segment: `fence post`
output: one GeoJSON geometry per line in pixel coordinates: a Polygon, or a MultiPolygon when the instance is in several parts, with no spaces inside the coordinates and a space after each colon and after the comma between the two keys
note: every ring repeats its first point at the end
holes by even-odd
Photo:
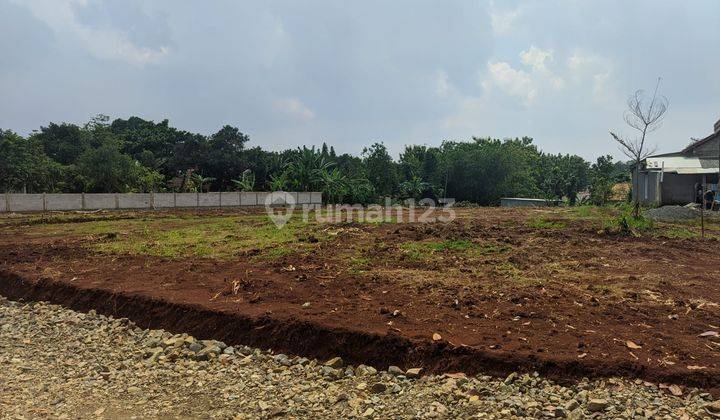
{"type": "Polygon", "coordinates": [[[219,207],[222,207],[222,191],[220,191],[219,194],[219,207]]]}
{"type": "Polygon", "coordinates": [[[9,199],[8,195],[9,195],[7,191],[4,195],[5,203],[5,212],[10,212],[9,203],[9,199]]]}
{"type": "Polygon", "coordinates": [[[199,208],[199,194],[200,194],[197,190],[196,192],[196,209],[199,208]]]}
{"type": "Polygon", "coordinates": [[[85,210],[86,208],[86,204],[85,193],[83,192],[81,192],[81,210],[85,210]]]}
{"type": "Polygon", "coordinates": [[[118,193],[114,193],[115,205],[115,209],[118,210],[120,209],[119,202],[119,197],[118,193]]]}
{"type": "Polygon", "coordinates": [[[173,208],[176,208],[177,207],[176,200],[176,193],[177,192],[173,191],[173,208]]]}
{"type": "Polygon", "coordinates": [[[155,193],[153,190],[151,193],[150,205],[151,203],[151,207],[154,211],[156,209],[155,204],[155,193]]]}
{"type": "Polygon", "coordinates": [[[47,204],[46,197],[46,193],[44,193],[42,194],[43,204],[43,213],[47,211],[47,204]]]}

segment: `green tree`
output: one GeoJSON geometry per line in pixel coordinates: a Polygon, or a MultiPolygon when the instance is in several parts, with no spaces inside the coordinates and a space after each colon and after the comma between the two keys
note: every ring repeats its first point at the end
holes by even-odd
{"type": "Polygon", "coordinates": [[[382,196],[392,196],[398,189],[398,181],[397,168],[395,163],[389,154],[386,147],[383,143],[375,143],[369,147],[363,149],[363,164],[365,168],[365,174],[372,185],[376,193],[382,196]]]}
{"type": "Polygon", "coordinates": [[[322,191],[328,203],[342,203],[344,198],[348,195],[350,186],[348,178],[337,168],[331,170],[323,173],[322,187],[322,191]]]}
{"type": "Polygon", "coordinates": [[[314,146],[310,148],[304,146],[297,150],[296,154],[287,166],[291,184],[295,187],[303,191],[317,190],[321,186],[326,173],[335,165],[331,162],[327,161],[320,152],[316,151],[314,146]]]}
{"type": "Polygon", "coordinates": [[[216,178],[203,176],[202,174],[197,173],[193,173],[192,177],[197,192],[204,192],[210,190],[211,184],[216,178]]]}
{"type": "Polygon", "coordinates": [[[402,198],[407,198],[420,199],[427,195],[428,192],[431,192],[432,186],[428,183],[423,181],[419,176],[413,175],[409,180],[405,181],[400,184],[400,190],[402,198]]]}
{"type": "Polygon", "coordinates": [[[488,138],[473,138],[473,142],[444,142],[442,148],[442,158],[447,186],[446,196],[454,198],[459,201],[469,201],[485,205],[497,204],[502,196],[527,197],[536,196],[538,190],[534,175],[539,153],[530,138],[500,140],[488,138]]]}
{"type": "Polygon", "coordinates": [[[612,197],[612,189],[616,182],[616,168],[611,155],[598,157],[596,162],[590,167],[590,180],[589,184],[590,200],[592,204],[599,205],[605,205],[612,197]]]}
{"type": "Polygon", "coordinates": [[[46,127],[41,127],[39,132],[35,132],[31,137],[33,142],[39,142],[46,155],[57,162],[63,165],[73,164],[89,146],[89,139],[86,133],[78,125],[64,123],[60,124],[51,123],[46,127]]]}
{"type": "Polygon", "coordinates": [[[0,128],[0,190],[7,192],[18,192],[33,193],[49,191],[54,191],[53,181],[57,179],[60,165],[48,158],[45,154],[41,144],[37,138],[26,139],[11,131],[4,131],[0,128]]]}
{"type": "Polygon", "coordinates": [[[543,154],[539,160],[539,176],[538,185],[547,198],[556,199],[561,199],[566,196],[570,204],[575,205],[578,193],[587,187],[589,165],[583,158],[573,155],[561,155],[543,154]]]}
{"type": "Polygon", "coordinates": [[[238,191],[254,191],[255,185],[255,175],[251,170],[247,169],[243,172],[241,180],[236,179],[232,180],[233,183],[238,191]]]}
{"type": "Polygon", "coordinates": [[[290,183],[289,177],[287,171],[284,171],[271,175],[268,184],[268,188],[272,191],[282,191],[286,189],[290,183]]]}
{"type": "Polygon", "coordinates": [[[243,133],[236,127],[226,125],[210,137],[207,143],[207,156],[206,161],[201,163],[200,167],[202,168],[203,172],[214,178],[217,182],[213,183],[216,189],[222,189],[229,184],[231,180],[240,178],[245,169],[243,165],[242,153],[244,149],[244,145],[249,141],[249,137],[243,133]]]}
{"type": "Polygon", "coordinates": [[[84,180],[84,191],[97,193],[118,192],[151,191],[156,187],[162,179],[162,175],[143,166],[129,156],[121,152],[117,143],[107,142],[99,147],[86,150],[77,160],[77,170],[84,180]]]}

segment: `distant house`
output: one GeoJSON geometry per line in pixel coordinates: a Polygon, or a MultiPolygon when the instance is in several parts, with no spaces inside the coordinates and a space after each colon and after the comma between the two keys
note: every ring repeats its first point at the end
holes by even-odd
{"type": "Polygon", "coordinates": [[[637,188],[640,200],[643,204],[654,205],[679,204],[683,205],[695,201],[697,196],[698,190],[704,183],[717,185],[720,155],[720,120],[714,124],[714,132],[708,136],[691,144],[679,152],[649,156],[643,161],[637,175],[637,183],[635,183],[636,175],[633,171],[633,186],[637,188]]]}

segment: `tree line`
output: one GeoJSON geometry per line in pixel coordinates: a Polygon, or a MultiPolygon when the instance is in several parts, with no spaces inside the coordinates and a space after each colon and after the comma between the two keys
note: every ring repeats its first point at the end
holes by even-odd
{"type": "Polygon", "coordinates": [[[25,137],[0,128],[0,191],[33,193],[50,192],[249,191],[322,191],[326,200],[332,203],[379,203],[386,197],[415,199],[449,197],[482,205],[498,204],[500,197],[538,197],[550,199],[565,199],[574,205],[578,192],[589,190],[591,199],[595,204],[603,204],[611,197],[614,183],[628,179],[627,163],[613,161],[612,156],[602,156],[592,164],[578,155],[542,153],[529,137],[511,139],[473,138],[468,141],[445,141],[438,147],[407,145],[396,161],[381,141],[365,147],[360,155],[338,154],[324,143],[320,148],[303,146],[282,151],[267,151],[258,146],[250,147],[250,137],[228,124],[210,136],[175,129],[166,119],[157,123],[137,117],[111,120],[107,116],[99,115],[82,126],[65,123],[50,123],[25,137]]]}

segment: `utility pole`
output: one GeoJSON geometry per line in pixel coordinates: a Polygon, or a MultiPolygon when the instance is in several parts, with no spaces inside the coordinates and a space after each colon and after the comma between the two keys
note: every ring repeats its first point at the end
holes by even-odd
{"type": "Polygon", "coordinates": [[[704,212],[706,204],[706,181],[707,175],[703,173],[702,192],[701,217],[701,238],[704,239],[705,237],[705,221],[704,212]]]}

